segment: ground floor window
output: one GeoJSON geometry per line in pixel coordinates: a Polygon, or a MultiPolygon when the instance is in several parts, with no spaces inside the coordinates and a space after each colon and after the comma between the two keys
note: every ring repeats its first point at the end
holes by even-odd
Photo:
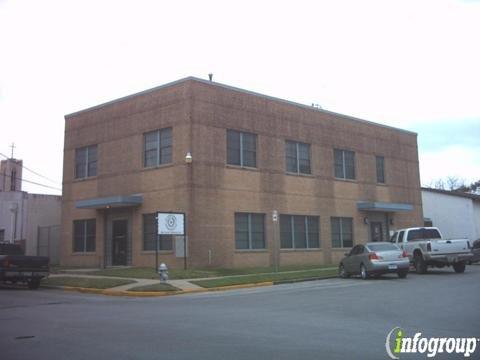
{"type": "Polygon", "coordinates": [[[353,219],[345,217],[332,217],[331,220],[332,242],[332,248],[347,248],[353,246],[353,219]]]}
{"type": "Polygon", "coordinates": [[[280,217],[281,249],[297,249],[320,248],[319,229],[319,217],[317,216],[282,215],[280,217]]]}
{"type": "Polygon", "coordinates": [[[88,219],[86,220],[77,220],[73,221],[73,252],[95,252],[96,232],[96,219],[88,219]]]}
{"type": "Polygon", "coordinates": [[[158,250],[163,251],[168,251],[173,250],[173,235],[157,235],[157,228],[156,213],[151,214],[143,214],[143,251],[155,251],[156,249],[155,240],[158,239],[158,250]]]}
{"type": "Polygon", "coordinates": [[[265,214],[241,213],[235,213],[235,235],[236,249],[265,249],[264,215],[265,214]]]}

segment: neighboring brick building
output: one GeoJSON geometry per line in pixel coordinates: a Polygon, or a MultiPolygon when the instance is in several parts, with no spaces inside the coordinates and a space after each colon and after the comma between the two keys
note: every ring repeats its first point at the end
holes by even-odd
{"type": "MultiPolygon", "coordinates": [[[[352,244],[387,239],[390,229],[419,225],[423,222],[416,134],[315,108],[195,78],[187,78],[66,116],[63,187],[62,236],[63,241],[62,264],[79,266],[122,265],[152,266],[155,262],[155,211],[175,211],[187,213],[188,265],[192,267],[218,266],[223,267],[268,266],[280,259],[280,264],[336,263],[352,244]],[[272,221],[272,210],[278,210],[279,223],[272,221]],[[187,163],[185,157],[189,151],[194,161],[187,163]]],[[[159,244],[160,260],[172,267],[181,267],[184,259],[176,255],[176,239],[162,237],[159,244]]]]}

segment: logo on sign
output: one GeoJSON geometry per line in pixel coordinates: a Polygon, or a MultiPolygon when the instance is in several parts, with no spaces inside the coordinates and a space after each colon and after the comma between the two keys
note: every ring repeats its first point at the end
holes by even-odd
{"type": "Polygon", "coordinates": [[[176,228],[177,224],[177,220],[175,216],[173,215],[168,215],[165,219],[165,225],[168,230],[173,230],[176,228]]]}

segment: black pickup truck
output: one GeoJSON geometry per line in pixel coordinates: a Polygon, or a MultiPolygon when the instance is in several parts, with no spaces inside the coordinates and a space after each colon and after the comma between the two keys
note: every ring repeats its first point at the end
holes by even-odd
{"type": "Polygon", "coordinates": [[[49,275],[49,257],[33,256],[27,256],[23,254],[22,248],[18,245],[7,243],[0,243],[0,282],[9,282],[14,284],[18,282],[26,283],[30,289],[36,289],[39,287],[41,279],[49,275]]]}

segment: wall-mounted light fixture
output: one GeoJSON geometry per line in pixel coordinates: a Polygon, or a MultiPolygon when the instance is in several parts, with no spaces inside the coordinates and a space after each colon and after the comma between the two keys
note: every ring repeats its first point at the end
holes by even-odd
{"type": "Polygon", "coordinates": [[[369,221],[368,217],[365,217],[364,220],[364,224],[366,224],[366,226],[369,222],[369,221]]]}
{"type": "Polygon", "coordinates": [[[185,156],[185,161],[187,164],[191,163],[193,159],[191,153],[189,152],[187,152],[185,156]]]}

